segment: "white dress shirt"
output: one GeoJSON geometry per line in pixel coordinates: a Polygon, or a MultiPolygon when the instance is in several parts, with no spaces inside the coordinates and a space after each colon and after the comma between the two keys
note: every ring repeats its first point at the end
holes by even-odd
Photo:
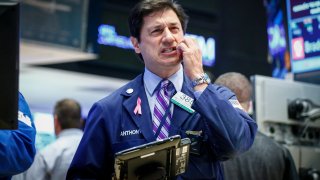
{"type": "Polygon", "coordinates": [[[62,180],[66,178],[66,174],[76,151],[81,139],[83,134],[82,130],[78,129],[65,129],[57,136],[57,140],[50,144],[46,147],[36,154],[35,159],[31,167],[25,172],[24,176],[26,180],[62,180]]]}

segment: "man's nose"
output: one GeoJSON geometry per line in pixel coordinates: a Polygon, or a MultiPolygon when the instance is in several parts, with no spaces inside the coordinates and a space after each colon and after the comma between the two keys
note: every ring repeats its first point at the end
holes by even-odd
{"type": "Polygon", "coordinates": [[[163,39],[162,39],[164,43],[172,43],[175,39],[174,34],[167,28],[165,28],[163,34],[163,39]]]}

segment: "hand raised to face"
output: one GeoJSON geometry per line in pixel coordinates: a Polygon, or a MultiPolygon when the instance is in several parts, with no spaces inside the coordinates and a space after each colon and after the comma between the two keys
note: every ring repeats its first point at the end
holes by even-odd
{"type": "Polygon", "coordinates": [[[202,53],[200,48],[196,40],[189,37],[185,37],[177,46],[177,50],[178,50],[182,59],[184,67],[184,70],[187,75],[190,79],[194,79],[198,77],[199,75],[204,73],[203,69],[202,58],[202,53]]]}

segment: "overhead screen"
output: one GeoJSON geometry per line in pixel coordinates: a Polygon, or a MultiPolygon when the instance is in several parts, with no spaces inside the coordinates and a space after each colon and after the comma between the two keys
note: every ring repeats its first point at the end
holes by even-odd
{"type": "MultiPolygon", "coordinates": [[[[187,30],[186,35],[194,37],[199,43],[203,56],[204,70],[214,77],[226,72],[233,71],[241,72],[246,75],[259,74],[270,75],[271,66],[267,61],[267,40],[265,10],[262,1],[251,0],[239,1],[226,0],[222,1],[202,0],[198,2],[194,0],[177,0],[186,11],[190,18],[187,30]]],[[[85,51],[98,54],[98,60],[92,60],[66,64],[61,64],[50,66],[53,67],[115,77],[131,79],[142,72],[144,66],[141,60],[136,56],[131,44],[129,37],[129,29],[127,23],[129,12],[138,0],[95,0],[89,2],[87,34],[85,46],[85,51]]]]}
{"type": "Polygon", "coordinates": [[[295,79],[308,82],[320,84],[320,1],[316,0],[303,1],[299,0],[287,0],[288,18],[288,30],[290,49],[290,55],[292,67],[292,71],[295,75],[295,79]]]}
{"type": "Polygon", "coordinates": [[[21,36],[23,39],[52,44],[59,45],[80,50],[84,50],[86,37],[87,23],[88,0],[56,0],[52,1],[44,0],[22,0],[21,3],[21,36]]]}
{"type": "Polygon", "coordinates": [[[270,59],[272,63],[272,77],[279,78],[283,79],[290,70],[290,61],[288,57],[289,53],[289,49],[287,44],[287,31],[285,23],[286,23],[285,2],[281,0],[271,0],[266,2],[265,6],[267,14],[267,29],[268,39],[269,53],[270,59]]]}

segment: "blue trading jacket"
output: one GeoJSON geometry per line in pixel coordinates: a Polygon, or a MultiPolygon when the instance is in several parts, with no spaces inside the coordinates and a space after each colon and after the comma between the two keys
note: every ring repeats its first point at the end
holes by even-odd
{"type": "MultiPolygon", "coordinates": [[[[68,172],[67,179],[110,179],[114,170],[114,154],[119,151],[135,146],[156,140],[152,130],[152,119],[143,83],[143,76],[140,75],[129,83],[116,91],[109,96],[101,100],[94,104],[89,113],[83,137],[68,172]],[[136,114],[134,112],[138,97],[141,98],[141,102],[142,115],[136,114]],[[126,89],[133,89],[132,93],[126,89]]],[[[197,155],[190,154],[189,165],[187,171],[177,179],[223,179],[223,177],[220,161],[224,160],[249,149],[253,142],[257,127],[255,122],[244,111],[233,107],[229,100],[236,99],[235,95],[229,90],[223,87],[211,84],[202,92],[200,97],[194,101],[192,108],[196,111],[193,115],[175,105],[169,135],[179,135],[183,138],[188,137],[187,131],[192,131],[203,132],[201,137],[202,147],[197,155]]],[[[195,99],[190,80],[185,76],[183,85],[182,92],[195,99]]]]}
{"type": "Polygon", "coordinates": [[[21,93],[19,93],[19,98],[18,129],[16,130],[0,130],[0,179],[10,179],[12,175],[20,173],[24,171],[30,167],[33,161],[36,152],[35,147],[35,136],[36,132],[30,110],[27,103],[21,93]]]}

